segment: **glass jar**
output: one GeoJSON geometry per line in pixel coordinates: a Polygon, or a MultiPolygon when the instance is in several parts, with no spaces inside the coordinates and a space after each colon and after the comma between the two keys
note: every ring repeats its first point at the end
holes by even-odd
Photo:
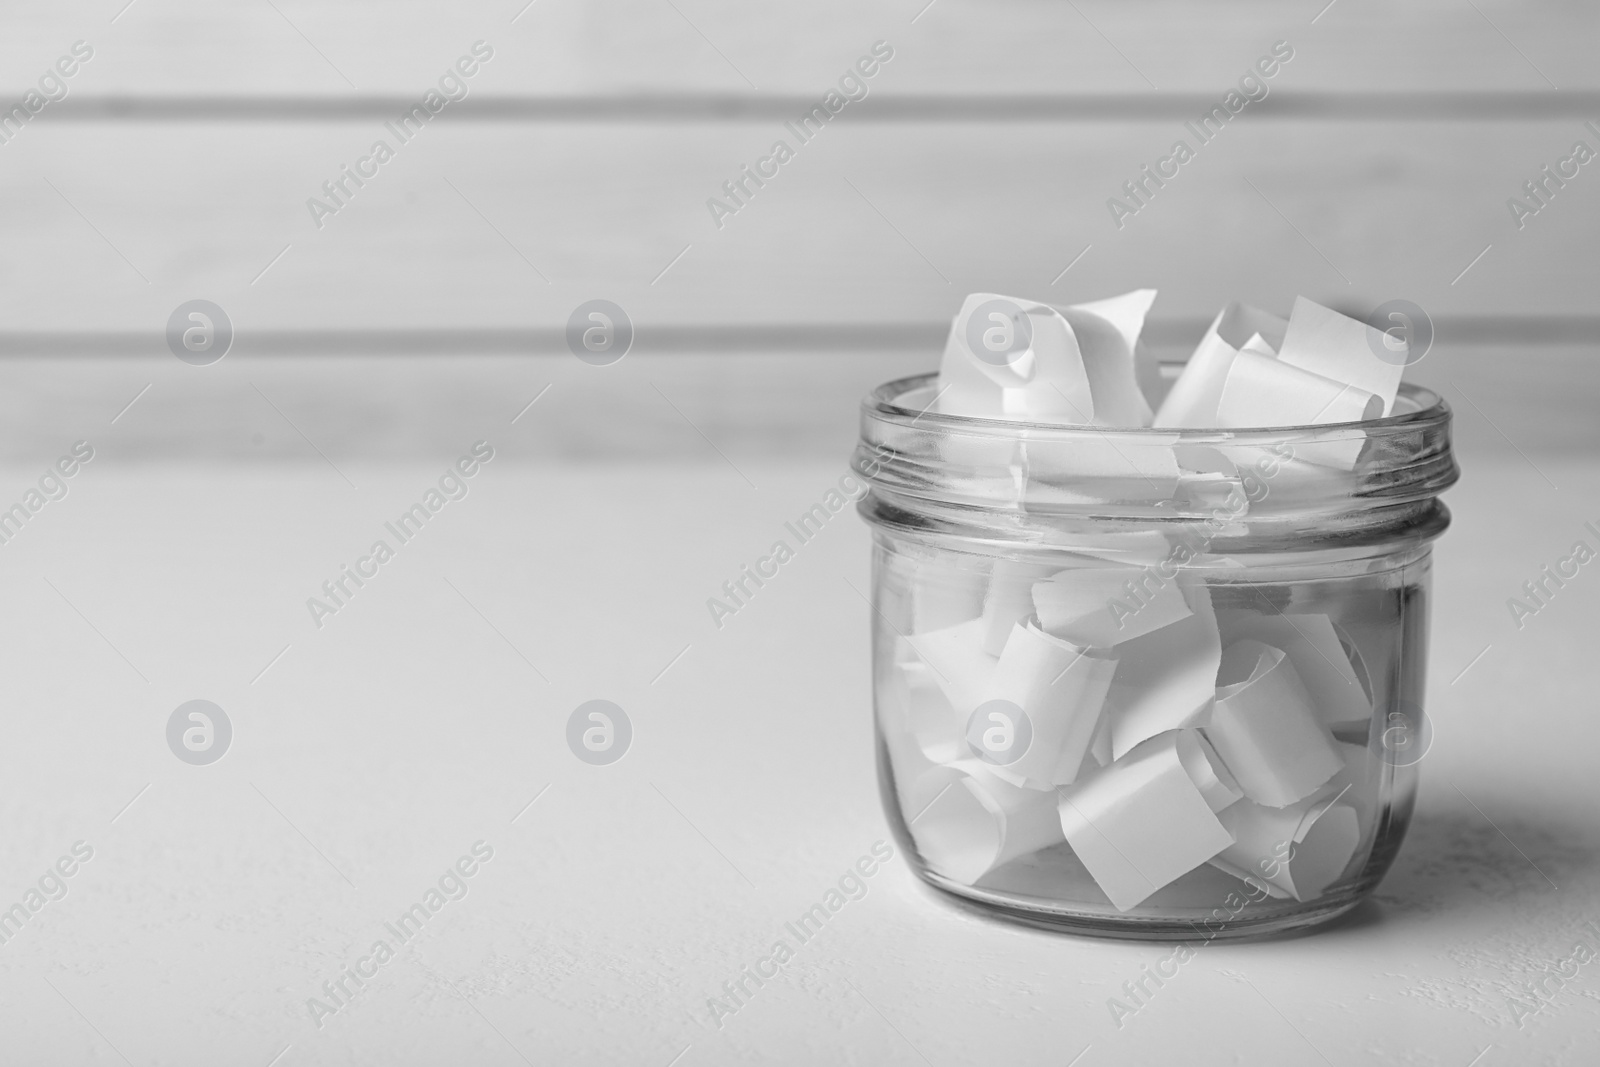
{"type": "Polygon", "coordinates": [[[1308,926],[1347,911],[1375,887],[1393,861],[1408,824],[1429,731],[1423,711],[1431,542],[1450,522],[1438,494],[1456,480],[1447,405],[1429,390],[1404,385],[1391,416],[1368,422],[1251,430],[1102,429],[964,417],[934,412],[936,374],[886,383],[864,401],[855,467],[870,485],[858,506],[874,533],[873,655],[876,738],[881,794],[892,829],[921,878],[996,915],[1081,933],[1155,939],[1256,935],[1308,926]]]}

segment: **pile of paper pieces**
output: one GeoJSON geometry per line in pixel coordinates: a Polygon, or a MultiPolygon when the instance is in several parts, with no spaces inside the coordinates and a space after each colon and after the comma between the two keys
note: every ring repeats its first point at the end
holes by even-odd
{"type": "MultiPolygon", "coordinates": [[[[908,820],[919,851],[936,873],[970,885],[1013,860],[1066,842],[1117,910],[1127,911],[1204,863],[1267,888],[1273,897],[1313,900],[1344,874],[1376,822],[1376,764],[1366,745],[1373,699],[1356,646],[1328,614],[1216,608],[1198,572],[1168,565],[1191,557],[1160,532],[1107,534],[1039,562],[999,559],[984,570],[960,570],[935,558],[921,561],[911,581],[911,628],[895,644],[886,727],[914,747],[922,774],[910,788],[908,820]]],[[[1375,357],[1364,325],[1301,298],[1287,321],[1236,303],[1219,314],[1183,373],[1153,411],[1138,336],[1154,293],[1145,290],[1107,301],[1059,309],[989,294],[969,296],[955,323],[940,373],[939,411],[994,418],[1124,427],[1263,427],[1360,420],[1386,414],[1393,406],[1402,366],[1375,357]],[[1008,304],[1027,319],[968,327],[972,315],[1004,314],[1008,304]],[[993,351],[973,351],[987,329],[993,351]]],[[[1362,442],[1309,460],[1350,469],[1362,442]]]]}
{"type": "MultiPolygon", "coordinates": [[[[1398,338],[1301,297],[1296,299],[1289,320],[1236,301],[1219,312],[1177,380],[1165,391],[1158,364],[1139,338],[1156,291],[1140,290],[1109,299],[1061,308],[991,293],[970,294],[953,322],[940,367],[936,407],[939,412],[986,418],[1107,428],[1232,429],[1305,426],[1358,422],[1392,413],[1408,352],[1398,338]]],[[[1108,444],[1095,456],[1073,456],[1077,469],[1108,474],[1132,462],[1150,467],[1129,472],[1143,480],[1166,479],[1176,488],[1189,467],[1182,452],[1144,459],[1108,444]]],[[[1298,452],[1296,459],[1345,471],[1354,468],[1365,440],[1356,434],[1346,440],[1317,442],[1298,452]]],[[[1202,464],[1199,473],[1218,474],[1210,464],[1202,464]]]]}

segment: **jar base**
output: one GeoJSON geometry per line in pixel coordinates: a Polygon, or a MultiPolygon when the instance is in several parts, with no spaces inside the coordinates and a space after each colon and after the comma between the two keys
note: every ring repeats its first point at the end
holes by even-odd
{"type": "Polygon", "coordinates": [[[1366,899],[1378,880],[1348,886],[1314,902],[1265,902],[1261,905],[1248,904],[1232,917],[1223,920],[1198,911],[1192,920],[1170,916],[1154,917],[1097,914],[962,884],[943,877],[914,863],[913,868],[922,880],[960,908],[977,914],[1038,929],[1081,936],[1137,941],[1161,941],[1262,940],[1302,932],[1342,916],[1366,899]]]}

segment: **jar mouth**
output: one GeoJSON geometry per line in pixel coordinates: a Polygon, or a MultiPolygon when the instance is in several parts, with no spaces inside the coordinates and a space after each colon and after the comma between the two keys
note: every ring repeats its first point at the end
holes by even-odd
{"type": "MultiPolygon", "coordinates": [[[[1215,521],[1220,508],[1230,524],[1256,533],[1327,526],[1331,531],[1393,521],[1397,508],[1431,507],[1440,530],[1448,517],[1435,497],[1459,478],[1450,443],[1451,409],[1434,390],[1402,383],[1390,416],[1358,422],[1252,428],[1202,429],[1082,426],[947,414],[931,410],[938,394],[936,371],[888,382],[869,393],[861,405],[861,437],[852,465],[871,486],[862,511],[872,521],[917,514],[989,528],[1004,538],[1040,539],[1072,520],[1215,521]]],[[[1173,377],[1182,365],[1166,365],[1163,373],[1173,377]]]]}
{"type": "MultiPolygon", "coordinates": [[[[1393,426],[1414,426],[1419,420],[1448,422],[1451,412],[1443,398],[1431,389],[1411,383],[1400,384],[1393,415],[1363,421],[1238,428],[1186,428],[1067,426],[1062,423],[981,417],[934,412],[930,409],[937,396],[937,371],[889,381],[873,390],[863,401],[863,409],[877,412],[886,417],[906,417],[925,426],[945,428],[951,432],[981,432],[987,427],[1005,436],[1024,429],[1038,433],[1072,435],[1184,436],[1196,439],[1223,436],[1238,441],[1257,436],[1270,440],[1285,434],[1321,433],[1353,430],[1367,434],[1393,426]]],[[[1183,365],[1167,363],[1162,366],[1164,378],[1173,378],[1183,365]]]]}

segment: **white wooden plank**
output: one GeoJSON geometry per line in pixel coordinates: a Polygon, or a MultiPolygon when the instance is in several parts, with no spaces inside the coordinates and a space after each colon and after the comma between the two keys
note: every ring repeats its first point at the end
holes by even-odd
{"type": "Polygon", "coordinates": [[[788,132],[782,127],[504,127],[437,120],[318,230],[306,202],[386,131],[379,125],[39,125],[8,147],[0,276],[8,331],[159,329],[178,302],[203,295],[224,305],[242,330],[459,328],[559,330],[576,304],[599,295],[623,304],[638,324],[943,323],[966,291],[990,289],[1065,301],[1148,285],[1161,288],[1158,317],[1197,320],[1233,297],[1286,308],[1296,293],[1358,309],[1405,296],[1437,315],[1591,315],[1600,203],[1592,164],[1519,232],[1505,200],[1587,131],[1575,122],[1437,125],[1251,122],[1247,112],[1118,230],[1105,204],[1143,163],[1156,161],[1184,128],[1092,126],[851,125],[844,119],[808,144],[719,231],[705,201],[788,132]]]}

